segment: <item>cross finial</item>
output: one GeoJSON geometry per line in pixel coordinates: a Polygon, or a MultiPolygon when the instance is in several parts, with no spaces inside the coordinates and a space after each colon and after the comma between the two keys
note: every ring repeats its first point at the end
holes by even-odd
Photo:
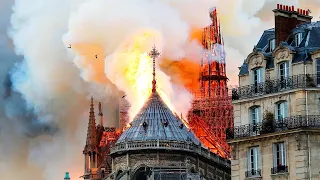
{"type": "Polygon", "coordinates": [[[155,59],[159,57],[160,56],[160,52],[156,49],[155,44],[152,49],[149,53],[148,55],[153,59],[153,74],[152,89],[153,94],[156,90],[156,86],[155,71],[155,59]]]}

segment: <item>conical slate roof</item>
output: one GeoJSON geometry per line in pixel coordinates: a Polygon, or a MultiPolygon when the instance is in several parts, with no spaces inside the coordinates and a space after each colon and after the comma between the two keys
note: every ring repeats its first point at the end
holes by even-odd
{"type": "Polygon", "coordinates": [[[121,135],[116,144],[120,143],[136,141],[153,141],[151,140],[159,141],[176,141],[188,143],[194,143],[198,145],[199,141],[191,131],[189,132],[186,127],[180,119],[176,117],[164,102],[157,92],[157,91],[151,93],[151,95],[146,102],[143,107],[140,111],[135,117],[131,123],[131,127],[130,127],[121,135]]]}

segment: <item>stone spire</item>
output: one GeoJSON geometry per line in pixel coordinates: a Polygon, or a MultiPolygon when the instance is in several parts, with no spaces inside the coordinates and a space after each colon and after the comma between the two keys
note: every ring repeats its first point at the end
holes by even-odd
{"type": "Polygon", "coordinates": [[[153,59],[153,76],[152,87],[152,91],[153,93],[156,92],[156,85],[155,70],[155,59],[160,56],[160,52],[157,50],[155,46],[154,45],[151,51],[150,51],[148,55],[153,59]]]}
{"type": "Polygon", "coordinates": [[[93,101],[93,97],[91,97],[90,111],[89,114],[89,121],[88,125],[87,136],[86,145],[92,147],[92,146],[96,146],[97,144],[97,132],[95,120],[94,107],[93,101]]]}
{"type": "Polygon", "coordinates": [[[100,101],[99,103],[99,114],[98,115],[100,116],[99,123],[100,126],[103,127],[103,119],[102,106],[100,101]]]}

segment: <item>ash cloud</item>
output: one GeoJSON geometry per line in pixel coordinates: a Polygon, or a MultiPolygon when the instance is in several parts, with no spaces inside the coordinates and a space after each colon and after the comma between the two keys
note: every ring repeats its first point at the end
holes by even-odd
{"type": "MultiPolygon", "coordinates": [[[[129,17],[133,20],[154,12],[143,8],[147,1],[140,1],[134,12],[130,8],[120,13],[115,7],[122,3],[131,3],[128,1],[91,0],[84,6],[85,1],[73,0],[66,1],[62,0],[21,0],[11,1],[1,0],[0,5],[0,120],[0,174],[3,179],[23,180],[53,180],[62,179],[65,171],[70,171],[73,179],[77,179],[83,172],[83,158],[81,152],[85,141],[89,102],[88,97],[92,95],[103,103],[106,124],[112,124],[116,108],[108,104],[117,100],[117,89],[105,75],[105,70],[97,67],[104,67],[103,61],[90,61],[86,64],[82,55],[76,58],[75,54],[66,48],[64,42],[64,37],[72,28],[70,23],[81,25],[83,20],[90,22],[87,26],[79,26],[76,30],[88,30],[92,32],[84,35],[80,32],[74,39],[90,42],[95,52],[89,52],[89,56],[95,53],[107,55],[112,54],[119,45],[116,41],[123,41],[126,36],[118,37],[113,37],[115,33],[127,35],[127,30],[130,25],[119,21],[116,26],[108,26],[106,19],[115,19],[122,20],[129,17]],[[86,10],[87,8],[95,10],[90,18],[86,16],[75,16],[90,13],[85,11],[79,13],[79,9],[86,10]],[[99,31],[98,35],[95,31],[107,27],[107,30],[99,31]],[[117,10],[111,17],[109,11],[117,10]],[[5,34],[9,27],[9,37],[5,34]],[[98,6],[102,4],[107,6],[98,6]]],[[[263,0],[259,4],[254,0],[219,0],[214,1],[194,0],[185,1],[161,0],[163,11],[153,15],[155,19],[162,17],[161,13],[170,12],[179,19],[181,31],[173,29],[167,35],[172,38],[172,44],[158,39],[170,58],[177,58],[185,54],[179,41],[186,39],[189,27],[205,26],[208,22],[208,7],[217,5],[226,44],[228,76],[232,79],[231,83],[236,84],[238,69],[264,30],[273,27],[273,14],[271,10],[276,7],[276,2],[291,5],[298,5],[302,8],[310,8],[315,19],[319,18],[319,1],[313,0],[287,1],[263,0]],[[178,41],[174,36],[179,36],[178,41]],[[199,13],[199,17],[193,15],[199,13]]],[[[148,24],[151,19],[146,18],[142,24],[148,24]]],[[[173,18],[165,26],[176,23],[173,18]]],[[[154,30],[160,27],[154,22],[154,30]]]]}

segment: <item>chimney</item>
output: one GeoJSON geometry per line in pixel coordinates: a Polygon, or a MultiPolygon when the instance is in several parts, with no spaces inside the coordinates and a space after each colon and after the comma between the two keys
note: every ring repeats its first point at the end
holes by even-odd
{"type": "Polygon", "coordinates": [[[285,41],[291,33],[294,28],[298,25],[304,23],[310,23],[313,16],[309,16],[308,10],[304,10],[299,8],[295,11],[295,7],[293,6],[288,6],[280,4],[277,4],[277,8],[273,10],[275,18],[275,33],[276,45],[277,47],[280,43],[285,41]]]}

